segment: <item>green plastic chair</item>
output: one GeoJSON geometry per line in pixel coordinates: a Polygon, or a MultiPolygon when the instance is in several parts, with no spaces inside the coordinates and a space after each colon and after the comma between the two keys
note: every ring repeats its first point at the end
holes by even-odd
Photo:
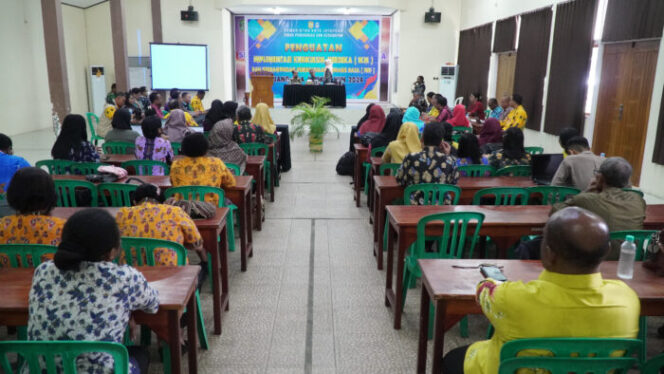
{"type": "Polygon", "coordinates": [[[121,344],[113,342],[89,341],[6,341],[0,343],[0,371],[4,373],[22,372],[13,370],[8,356],[16,354],[27,367],[30,373],[39,373],[54,374],[58,373],[77,374],[77,359],[81,354],[92,353],[105,353],[113,357],[115,374],[129,374],[129,359],[126,347],[121,344]],[[56,364],[56,357],[60,359],[60,365],[56,364]]]}
{"type": "Polygon", "coordinates": [[[103,145],[103,149],[105,154],[131,154],[134,152],[135,144],[127,142],[105,142],[103,145]]]}
{"type": "Polygon", "coordinates": [[[565,201],[568,196],[579,194],[580,190],[571,187],[555,186],[537,186],[528,188],[531,197],[534,195],[541,195],[542,199],[541,205],[552,205],[556,203],[565,201]]]}
{"type": "Polygon", "coordinates": [[[531,176],[532,174],[532,169],[530,165],[515,165],[511,166],[507,166],[497,170],[495,176],[512,176],[516,177],[531,176]]]}
{"type": "Polygon", "coordinates": [[[170,174],[170,169],[168,165],[164,162],[151,160],[131,160],[122,163],[122,168],[126,169],[131,168],[134,170],[134,175],[145,176],[149,176],[153,175],[154,169],[157,168],[157,172],[162,174],[154,174],[157,175],[164,175],[166,176],[170,174]]]}
{"type": "Polygon", "coordinates": [[[527,188],[511,187],[496,187],[479,190],[475,194],[472,203],[474,205],[481,205],[481,199],[486,196],[494,196],[495,200],[493,205],[499,206],[500,205],[527,205],[530,192],[527,188]]]}
{"type": "Polygon", "coordinates": [[[132,198],[134,193],[138,186],[133,184],[119,183],[100,183],[97,187],[102,205],[106,207],[128,207],[132,206],[133,199],[132,198]]]}
{"type": "Polygon", "coordinates": [[[525,147],[526,154],[527,153],[528,153],[532,155],[543,154],[544,152],[544,151],[543,147],[536,146],[532,146],[530,147],[525,147]]]}
{"type": "Polygon", "coordinates": [[[567,358],[547,357],[520,357],[503,361],[500,365],[499,370],[499,374],[511,374],[520,373],[522,369],[533,369],[533,372],[544,372],[552,374],[567,374],[571,372],[589,374],[602,374],[618,372],[626,372],[639,362],[634,358],[575,358],[571,357],[567,358]]]}
{"type": "Polygon", "coordinates": [[[495,176],[496,170],[493,166],[489,165],[462,165],[458,167],[458,170],[462,176],[471,177],[478,177],[495,176]]]}
{"type": "Polygon", "coordinates": [[[226,167],[231,170],[232,173],[236,176],[242,175],[241,173],[241,169],[239,165],[232,163],[225,163],[226,167]]]}
{"type": "Polygon", "coordinates": [[[379,165],[379,175],[388,175],[386,172],[389,171],[389,175],[395,176],[396,176],[398,170],[401,166],[401,164],[397,163],[388,163],[384,164],[379,165]]]}
{"type": "Polygon", "coordinates": [[[174,155],[179,155],[180,153],[181,147],[181,143],[177,142],[172,142],[170,143],[173,151],[174,155]]]}
{"type": "Polygon", "coordinates": [[[36,162],[35,165],[36,167],[41,168],[46,167],[50,175],[63,175],[69,173],[71,169],[76,163],[72,161],[66,160],[42,160],[36,162]]]}
{"type": "Polygon", "coordinates": [[[454,185],[430,183],[421,183],[421,184],[408,185],[404,191],[404,204],[409,205],[412,195],[416,193],[422,193],[424,201],[423,205],[445,205],[445,198],[448,194],[452,194],[451,201],[451,205],[457,205],[461,194],[461,188],[454,185]]]}
{"type": "MultiPolygon", "coordinates": [[[[418,221],[416,243],[410,248],[405,260],[401,309],[403,309],[409,287],[415,283],[416,279],[421,278],[421,270],[418,263],[418,259],[461,259],[466,251],[468,258],[472,258],[474,249],[478,242],[480,229],[484,219],[484,214],[475,212],[455,212],[451,213],[441,213],[424,216],[418,221]],[[426,226],[432,223],[444,224],[442,235],[434,237],[426,236],[426,226]],[[426,241],[434,240],[437,246],[437,252],[426,252],[426,241]],[[472,233],[468,226],[472,222],[477,223],[472,233]]],[[[466,338],[468,334],[467,318],[464,317],[461,322],[461,335],[466,338]]],[[[433,331],[433,318],[429,325],[429,337],[433,331]]]]}
{"type": "Polygon", "coordinates": [[[91,207],[98,207],[98,200],[97,187],[92,182],[73,180],[54,180],[57,198],[57,207],[78,207],[78,204],[76,200],[76,190],[86,189],[90,191],[91,199],[91,207]]]}
{"type": "Polygon", "coordinates": [[[633,192],[638,194],[642,197],[644,197],[644,195],[643,191],[637,189],[631,188],[625,188],[621,189],[624,191],[633,192]]]}
{"type": "Polygon", "coordinates": [[[85,162],[77,163],[73,164],[70,169],[73,174],[82,175],[88,175],[97,173],[97,169],[101,166],[109,166],[106,164],[101,163],[85,162]]]}
{"type": "MultiPolygon", "coordinates": [[[[175,242],[159,239],[128,237],[121,237],[121,244],[124,255],[124,259],[129,266],[156,266],[155,257],[155,250],[165,248],[176,253],[177,257],[177,266],[186,266],[187,254],[186,249],[180,244],[175,242]]],[[[209,345],[208,343],[207,332],[205,328],[199,293],[196,288],[195,295],[197,306],[197,327],[200,344],[202,348],[207,350],[209,345]]],[[[164,358],[170,357],[170,352],[164,352],[164,358]]]]}
{"type": "Polygon", "coordinates": [[[464,126],[457,126],[453,127],[453,132],[461,134],[466,133],[472,133],[472,128],[464,126]]]}
{"type": "Polygon", "coordinates": [[[271,164],[268,158],[269,146],[263,143],[241,143],[239,145],[247,155],[252,156],[265,156],[264,166],[265,182],[268,187],[270,191],[271,196],[274,197],[274,191],[272,187],[271,179],[272,175],[271,170],[271,164]]]}
{"type": "Polygon", "coordinates": [[[43,261],[44,256],[49,255],[54,255],[57,249],[57,247],[49,245],[33,244],[0,244],[0,254],[9,258],[9,264],[11,268],[30,268],[39,266],[43,261]]]}
{"type": "Polygon", "coordinates": [[[218,207],[229,207],[229,213],[227,216],[227,237],[229,252],[235,252],[235,241],[234,220],[233,216],[238,207],[232,204],[225,206],[225,194],[223,189],[217,187],[201,186],[180,186],[178,187],[172,187],[165,191],[164,194],[166,198],[174,197],[177,194],[181,195],[184,200],[192,200],[205,201],[205,194],[216,194],[218,198],[218,207]]]}
{"type": "Polygon", "coordinates": [[[635,240],[634,242],[636,246],[637,250],[635,258],[635,261],[640,261],[644,260],[646,248],[648,242],[652,237],[652,235],[657,233],[657,230],[627,230],[623,231],[615,231],[610,233],[610,240],[619,240],[624,241],[627,235],[632,235],[635,240]]]}
{"type": "Polygon", "coordinates": [[[664,367],[664,354],[659,354],[646,362],[643,366],[641,373],[644,374],[660,374],[660,369],[664,367]]]}
{"type": "Polygon", "coordinates": [[[89,112],[86,113],[87,120],[91,135],[91,141],[96,147],[98,144],[99,140],[103,141],[104,139],[103,137],[96,135],[95,127],[99,124],[99,119],[97,115],[93,113],[89,112]]]}
{"type": "MultiPolygon", "coordinates": [[[[364,175],[364,194],[367,195],[368,193],[369,186],[368,185],[369,173],[371,165],[370,162],[363,162],[362,167],[363,165],[364,175]]],[[[387,147],[378,147],[373,149],[372,148],[370,157],[378,157],[382,155],[385,151],[387,147]]]]}
{"type": "Polygon", "coordinates": [[[500,356],[500,366],[499,373],[514,373],[517,368],[547,368],[554,374],[561,373],[567,374],[571,371],[582,373],[606,373],[609,371],[594,371],[601,367],[602,362],[609,360],[629,360],[629,366],[624,369],[630,368],[639,361],[631,356],[640,353],[642,345],[640,340],[636,339],[588,338],[536,338],[532,339],[522,339],[506,342],[501,349],[500,356]],[[528,356],[517,357],[519,353],[526,350],[542,350],[554,356],[528,356]],[[614,357],[610,355],[620,351],[624,351],[624,357],[614,357]],[[552,359],[560,361],[551,361],[556,366],[539,366],[545,364],[552,359]],[[585,366],[585,360],[590,360],[595,366],[585,366]]]}

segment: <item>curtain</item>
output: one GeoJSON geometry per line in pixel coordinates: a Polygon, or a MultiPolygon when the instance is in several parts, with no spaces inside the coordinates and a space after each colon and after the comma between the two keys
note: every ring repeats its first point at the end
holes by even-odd
{"type": "MultiPolygon", "coordinates": [[[[464,105],[467,105],[467,98],[471,92],[480,92],[484,97],[488,89],[488,78],[491,50],[492,24],[486,24],[475,28],[461,31],[459,41],[458,59],[459,71],[456,92],[457,97],[464,96],[464,105]]],[[[447,98],[450,105],[456,98],[447,98]]]]}
{"type": "Polygon", "coordinates": [[[664,165],[664,92],[663,92],[660,109],[658,124],[658,128],[656,136],[655,149],[654,149],[652,161],[656,163],[664,165]]]}
{"type": "Polygon", "coordinates": [[[515,50],[516,28],[516,17],[510,17],[496,22],[495,33],[493,47],[493,52],[496,53],[506,52],[515,50]]]}
{"type": "Polygon", "coordinates": [[[602,41],[611,42],[655,38],[661,37],[664,26],[664,1],[660,0],[609,0],[607,10],[603,32],[602,41]]]}
{"type": "Polygon", "coordinates": [[[513,93],[520,94],[523,98],[523,105],[528,114],[527,128],[539,131],[541,122],[543,92],[548,56],[552,16],[552,8],[549,7],[521,15],[519,42],[519,47],[517,53],[513,93]]]}
{"type": "Polygon", "coordinates": [[[592,53],[594,24],[597,7],[597,0],[578,0],[557,5],[549,78],[544,131],[556,135],[565,127],[576,127],[582,134],[585,120],[585,105],[587,89],[587,85],[592,53]]]}

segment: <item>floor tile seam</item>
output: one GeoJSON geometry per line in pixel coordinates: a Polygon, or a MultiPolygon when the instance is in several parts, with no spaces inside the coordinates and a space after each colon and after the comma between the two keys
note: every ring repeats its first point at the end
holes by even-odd
{"type": "MultiPolygon", "coordinates": [[[[277,312],[279,299],[280,299],[283,286],[282,280],[287,267],[283,265],[281,272],[281,277],[279,283],[279,289],[277,295],[277,306],[274,312],[272,327],[270,334],[270,345],[268,349],[268,357],[265,363],[265,368],[264,373],[269,369],[270,357],[271,350],[274,343],[274,339],[276,326],[276,322],[278,317],[278,313],[277,312]]],[[[290,227],[287,234],[289,238],[293,231],[294,222],[291,222],[290,227]]]]}

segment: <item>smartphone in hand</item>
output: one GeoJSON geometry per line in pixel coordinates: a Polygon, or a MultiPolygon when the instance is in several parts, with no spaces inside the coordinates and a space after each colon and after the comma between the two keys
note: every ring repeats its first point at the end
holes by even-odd
{"type": "Polygon", "coordinates": [[[502,273],[501,269],[495,266],[480,266],[480,271],[485,278],[489,278],[494,279],[494,280],[503,282],[507,280],[507,279],[503,273],[502,273]]]}

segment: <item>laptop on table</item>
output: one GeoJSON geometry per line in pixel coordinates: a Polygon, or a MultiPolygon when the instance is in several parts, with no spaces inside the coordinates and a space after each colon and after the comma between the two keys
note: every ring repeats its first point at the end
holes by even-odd
{"type": "Polygon", "coordinates": [[[532,180],[538,185],[550,185],[553,178],[559,166],[563,159],[563,154],[559,153],[560,154],[540,154],[531,156],[532,172],[532,180]]]}

